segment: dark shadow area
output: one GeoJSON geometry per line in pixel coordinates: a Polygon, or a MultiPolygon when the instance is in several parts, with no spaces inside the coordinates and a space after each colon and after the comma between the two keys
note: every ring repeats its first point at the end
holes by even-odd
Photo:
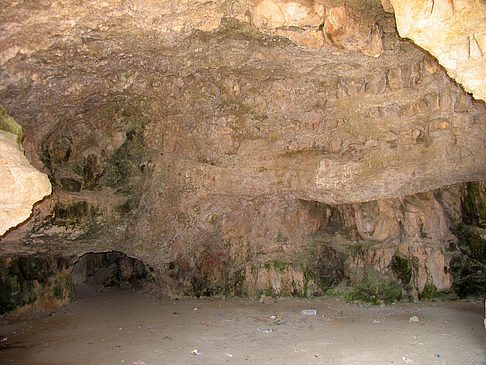
{"type": "Polygon", "coordinates": [[[83,255],[75,262],[72,272],[72,282],[74,286],[75,297],[85,288],[95,289],[96,291],[101,292],[107,287],[118,287],[124,289],[128,289],[139,290],[144,288],[145,284],[155,282],[152,275],[153,269],[139,260],[128,256],[122,252],[114,251],[109,252],[95,253],[90,252],[83,255]]]}

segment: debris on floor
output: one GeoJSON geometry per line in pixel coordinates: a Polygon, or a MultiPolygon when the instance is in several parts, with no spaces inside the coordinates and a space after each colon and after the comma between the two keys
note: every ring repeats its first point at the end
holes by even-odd
{"type": "Polygon", "coordinates": [[[404,357],[402,357],[402,359],[405,363],[410,364],[414,363],[414,361],[408,358],[404,357]]]}
{"type": "Polygon", "coordinates": [[[265,333],[269,334],[267,333],[271,333],[274,331],[271,329],[262,330],[259,328],[257,328],[257,331],[261,333],[265,333]]]}
{"type": "Polygon", "coordinates": [[[281,316],[277,315],[273,315],[269,317],[274,321],[270,324],[273,325],[280,325],[281,323],[281,316]]]}
{"type": "Polygon", "coordinates": [[[191,351],[191,354],[196,355],[200,355],[201,353],[197,350],[199,349],[195,349],[191,351]]]}
{"type": "Polygon", "coordinates": [[[409,322],[418,322],[420,321],[418,317],[417,316],[413,316],[409,318],[409,322]]]}
{"type": "Polygon", "coordinates": [[[234,356],[232,354],[226,353],[225,354],[226,356],[231,358],[234,356]]]}
{"type": "Polygon", "coordinates": [[[317,311],[312,309],[301,310],[301,315],[313,316],[317,315],[317,311]]]}

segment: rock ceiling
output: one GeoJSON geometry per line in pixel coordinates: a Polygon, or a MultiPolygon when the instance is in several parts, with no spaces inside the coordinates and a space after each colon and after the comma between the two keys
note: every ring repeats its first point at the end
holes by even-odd
{"type": "MultiPolygon", "coordinates": [[[[486,107],[465,93],[430,56],[397,35],[394,16],[386,12],[378,1],[136,1],[4,1],[0,21],[0,103],[23,128],[25,153],[34,166],[50,176],[55,194],[37,208],[41,224],[54,214],[69,217],[68,203],[90,216],[99,226],[113,226],[106,234],[118,241],[141,234],[145,243],[176,238],[174,223],[193,220],[188,232],[199,230],[193,215],[238,208],[227,206],[229,198],[244,204],[255,199],[300,200],[331,204],[348,204],[395,198],[428,191],[460,182],[485,179],[486,107]]],[[[482,30],[471,38],[480,51],[469,48],[468,64],[482,62],[482,30]]],[[[404,7],[397,1],[390,1],[397,10],[399,30],[406,28],[401,18],[404,7]]],[[[458,65],[452,75],[469,87],[458,65]]],[[[416,40],[413,26],[403,34],[416,40]]]]}

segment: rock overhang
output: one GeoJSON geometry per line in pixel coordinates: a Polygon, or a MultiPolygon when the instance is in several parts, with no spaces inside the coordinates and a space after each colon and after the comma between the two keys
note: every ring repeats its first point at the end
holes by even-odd
{"type": "MultiPolygon", "coordinates": [[[[397,251],[416,257],[423,265],[435,268],[432,277],[417,272],[416,285],[422,291],[428,277],[439,288],[450,286],[450,276],[435,270],[449,260],[439,253],[450,232],[444,228],[443,210],[430,191],[461,182],[484,179],[485,108],[453,83],[431,57],[397,36],[392,16],[384,14],[374,1],[361,13],[353,2],[325,7],[321,1],[263,1],[173,3],[166,1],[92,2],[93,9],[76,3],[45,3],[33,9],[24,4],[7,5],[6,14],[15,15],[25,23],[13,26],[6,17],[0,93],[0,101],[25,128],[28,158],[51,177],[54,187],[53,197],[38,206],[36,219],[25,224],[18,248],[80,254],[92,250],[119,249],[149,262],[170,275],[202,276],[196,280],[219,281],[211,272],[216,267],[238,271],[258,256],[274,257],[278,251],[290,258],[338,213],[344,217],[343,232],[352,231],[355,239],[382,243],[374,265],[382,270],[397,251]],[[406,225],[406,232],[398,234],[404,242],[398,249],[396,227],[406,225]],[[213,266],[196,270],[198,260],[207,260],[213,266]],[[320,204],[316,214],[329,217],[316,219],[312,204],[320,204]],[[39,41],[31,41],[34,29],[39,41]],[[280,11],[274,18],[271,8],[280,11]]],[[[354,238],[337,248],[350,246],[354,238]]],[[[450,199],[456,205],[459,194],[450,199]]],[[[302,280],[305,276],[288,272],[302,280]]]]}

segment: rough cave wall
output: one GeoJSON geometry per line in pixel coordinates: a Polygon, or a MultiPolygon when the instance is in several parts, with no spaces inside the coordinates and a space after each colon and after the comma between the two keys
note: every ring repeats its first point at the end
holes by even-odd
{"type": "Polygon", "coordinates": [[[485,186],[461,183],[485,179],[486,108],[450,80],[435,60],[397,35],[393,16],[384,12],[378,2],[338,2],[332,6],[320,1],[276,2],[272,1],[206,2],[93,2],[88,4],[53,2],[6,3],[1,24],[6,31],[2,41],[0,102],[24,128],[26,154],[35,166],[48,174],[54,187],[54,195],[35,208],[33,219],[1,240],[1,255],[43,253],[69,255],[115,250],[143,260],[158,271],[159,286],[168,294],[312,295],[342,284],[358,286],[367,295],[380,295],[392,301],[404,295],[416,296],[447,289],[468,275],[476,277],[476,290],[484,284],[483,237],[479,220],[463,218],[464,207],[480,218],[485,186]]]}
{"type": "Polygon", "coordinates": [[[0,314],[9,313],[20,314],[25,311],[33,311],[51,310],[56,309],[70,302],[73,295],[73,289],[70,276],[70,270],[72,266],[73,258],[65,257],[46,257],[27,255],[17,255],[14,257],[0,257],[0,314]]]}

